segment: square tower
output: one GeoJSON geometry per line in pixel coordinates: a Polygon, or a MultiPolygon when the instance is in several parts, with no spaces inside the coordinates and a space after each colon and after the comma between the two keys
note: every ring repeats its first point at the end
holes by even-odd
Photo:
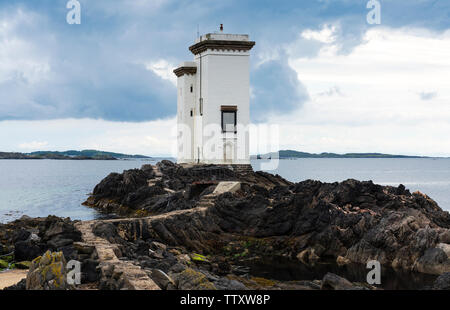
{"type": "Polygon", "coordinates": [[[178,130],[178,163],[199,164],[242,164],[246,165],[250,164],[249,151],[250,94],[249,67],[250,51],[256,43],[249,40],[249,35],[227,34],[221,32],[201,35],[189,49],[194,55],[194,62],[183,62],[174,72],[178,78],[177,86],[178,94],[177,114],[178,130]]]}

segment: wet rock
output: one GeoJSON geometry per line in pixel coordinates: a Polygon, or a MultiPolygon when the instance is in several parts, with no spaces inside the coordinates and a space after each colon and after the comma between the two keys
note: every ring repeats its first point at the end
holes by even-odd
{"type": "Polygon", "coordinates": [[[437,290],[450,290],[450,271],[439,276],[435,281],[433,285],[433,288],[437,290]]]}
{"type": "Polygon", "coordinates": [[[327,273],[322,280],[321,290],[344,290],[353,289],[354,285],[349,281],[348,280],[337,275],[332,273],[327,273]]]}
{"type": "Polygon", "coordinates": [[[440,274],[450,272],[450,260],[444,250],[440,248],[432,248],[426,250],[423,256],[418,259],[414,266],[415,270],[423,273],[436,274],[440,274]]]}

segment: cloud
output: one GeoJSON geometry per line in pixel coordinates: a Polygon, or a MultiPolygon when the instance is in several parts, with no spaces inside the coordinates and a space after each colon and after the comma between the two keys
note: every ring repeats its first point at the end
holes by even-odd
{"type": "Polygon", "coordinates": [[[176,86],[177,84],[177,78],[173,71],[174,70],[176,66],[167,62],[166,60],[162,59],[159,60],[147,63],[146,66],[147,69],[152,71],[161,78],[169,81],[176,86]]]}
{"type": "Polygon", "coordinates": [[[22,8],[13,8],[1,13],[2,23],[0,29],[0,92],[3,96],[0,100],[0,120],[25,120],[71,118],[98,118],[116,121],[143,121],[175,115],[176,110],[176,90],[172,81],[162,77],[160,71],[148,70],[145,63],[153,63],[146,57],[141,57],[140,52],[129,52],[133,49],[141,50],[146,47],[137,47],[127,42],[133,34],[127,33],[115,38],[116,30],[103,28],[92,28],[93,35],[87,33],[85,26],[56,25],[44,15],[22,8]],[[40,32],[33,31],[39,25],[40,32]],[[117,40],[121,40],[124,44],[116,44],[117,40]],[[76,35],[65,33],[72,30],[76,35]]]}
{"type": "Polygon", "coordinates": [[[336,32],[336,27],[332,25],[324,25],[322,29],[318,31],[314,31],[310,29],[306,29],[301,33],[301,37],[308,40],[315,40],[320,42],[323,43],[329,44],[335,42],[337,38],[335,34],[336,32]]]}
{"type": "Polygon", "coordinates": [[[46,141],[33,141],[31,142],[19,144],[19,148],[29,150],[34,150],[39,149],[39,150],[43,148],[44,147],[48,146],[49,143],[46,141]]]}
{"type": "Polygon", "coordinates": [[[311,99],[305,102],[302,107],[287,114],[273,115],[266,121],[280,125],[281,148],[287,149],[291,148],[314,152],[330,151],[343,153],[348,152],[373,152],[419,154],[435,156],[450,156],[450,141],[442,134],[450,131],[450,111],[448,107],[450,92],[446,84],[450,71],[450,59],[444,55],[446,50],[450,50],[450,30],[439,32],[432,31],[422,28],[406,28],[396,29],[385,27],[377,27],[367,31],[362,44],[356,47],[348,54],[341,54],[336,51],[322,50],[314,57],[292,58],[288,61],[311,95],[311,99]],[[423,105],[423,95],[427,98],[433,97],[433,105],[423,105]],[[419,89],[433,89],[418,93],[419,89]]]}
{"type": "Polygon", "coordinates": [[[334,86],[330,88],[329,89],[318,93],[317,96],[332,96],[336,95],[340,96],[344,96],[344,94],[343,94],[338,86],[334,86]]]}
{"type": "Polygon", "coordinates": [[[299,108],[309,97],[307,90],[298,79],[296,73],[288,64],[284,58],[277,60],[271,60],[261,64],[252,73],[252,97],[251,114],[253,121],[260,122],[266,120],[271,114],[284,114],[299,108]]]}
{"type": "Polygon", "coordinates": [[[17,147],[26,152],[41,150],[63,151],[71,149],[94,149],[131,154],[140,154],[154,156],[169,156],[175,154],[176,144],[176,118],[170,118],[144,122],[117,122],[89,119],[69,119],[26,121],[0,121],[0,150],[9,152],[18,151],[17,147]],[[17,145],[15,141],[30,141],[17,145]],[[46,140],[42,141],[43,136],[46,140]]]}
{"type": "Polygon", "coordinates": [[[406,4],[400,1],[386,1],[382,3],[382,26],[367,26],[365,1],[353,0],[289,1],[279,2],[255,0],[206,1],[163,0],[153,1],[136,0],[98,1],[82,0],[82,25],[70,26],[65,21],[65,0],[19,1],[0,2],[0,129],[0,149],[16,149],[19,141],[48,141],[49,145],[62,148],[95,147],[124,151],[128,149],[147,154],[167,152],[168,127],[154,125],[174,119],[176,104],[175,78],[170,72],[173,65],[193,58],[187,47],[194,41],[198,24],[202,33],[214,31],[220,23],[224,23],[226,32],[247,33],[258,43],[252,51],[251,84],[251,109],[254,122],[280,122],[283,145],[313,151],[365,151],[374,146],[382,151],[398,152],[419,150],[450,153],[446,148],[449,143],[440,143],[435,139],[448,131],[448,104],[450,97],[446,83],[449,75],[450,25],[448,1],[411,0],[406,4]],[[433,106],[423,104],[420,91],[426,97],[433,97],[433,106]],[[14,137],[6,132],[15,132],[14,137]]]}
{"type": "Polygon", "coordinates": [[[419,95],[420,99],[424,101],[427,101],[433,99],[437,96],[437,92],[420,92],[419,95]]]}

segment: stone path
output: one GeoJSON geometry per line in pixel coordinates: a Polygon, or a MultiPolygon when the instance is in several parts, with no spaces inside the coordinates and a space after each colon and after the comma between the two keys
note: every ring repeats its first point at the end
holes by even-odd
{"type": "Polygon", "coordinates": [[[127,283],[130,289],[141,290],[160,290],[159,286],[148,276],[146,272],[139,267],[128,261],[123,261],[118,258],[117,255],[120,251],[116,245],[112,244],[105,239],[95,236],[91,229],[96,221],[84,221],[76,224],[78,229],[81,231],[83,240],[86,245],[95,247],[100,261],[99,266],[102,273],[106,272],[113,264],[115,273],[122,273],[124,279],[127,283]]]}
{"type": "MultiPolygon", "coordinates": [[[[114,266],[114,273],[121,273],[125,281],[128,285],[130,289],[143,290],[159,290],[158,285],[149,277],[147,273],[138,266],[129,261],[120,260],[120,251],[117,245],[111,243],[106,239],[96,236],[93,232],[93,224],[100,222],[118,223],[135,222],[140,222],[145,221],[151,226],[151,222],[156,222],[162,219],[168,219],[188,215],[195,213],[200,214],[204,214],[208,208],[214,205],[214,199],[219,195],[225,192],[234,192],[240,188],[240,182],[220,182],[215,191],[211,194],[203,196],[198,203],[196,208],[184,210],[180,210],[153,216],[142,218],[133,218],[86,221],[80,222],[76,224],[77,229],[81,231],[83,241],[79,246],[95,247],[99,260],[99,266],[103,276],[114,266]]],[[[161,179],[161,173],[157,167],[154,167],[156,178],[149,180],[149,184],[157,181],[161,179]]]]}

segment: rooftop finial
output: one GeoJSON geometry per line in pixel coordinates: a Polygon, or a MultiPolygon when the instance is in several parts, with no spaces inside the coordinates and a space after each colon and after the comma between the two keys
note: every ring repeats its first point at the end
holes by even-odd
{"type": "Polygon", "coordinates": [[[220,31],[223,32],[223,24],[220,24],[220,31]]]}

